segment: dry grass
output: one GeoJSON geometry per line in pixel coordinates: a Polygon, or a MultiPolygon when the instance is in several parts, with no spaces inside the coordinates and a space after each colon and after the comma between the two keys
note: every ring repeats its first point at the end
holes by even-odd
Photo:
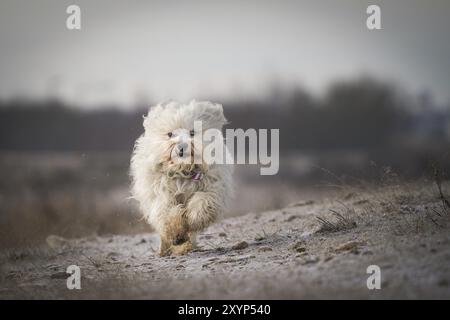
{"type": "MultiPolygon", "coordinates": [[[[43,154],[30,156],[26,155],[9,156],[1,155],[0,160],[0,249],[21,247],[43,243],[49,234],[53,234],[68,238],[96,235],[119,234],[131,234],[151,231],[149,226],[143,222],[134,202],[127,199],[129,182],[127,174],[129,155],[61,155],[43,154]]],[[[417,183],[407,184],[402,182],[399,176],[389,167],[380,167],[374,164],[367,171],[374,171],[372,181],[349,176],[340,176],[327,169],[319,168],[331,182],[326,184],[327,192],[316,188],[299,189],[286,184],[276,186],[278,192],[274,192],[274,186],[260,182],[252,184],[238,184],[239,194],[236,203],[242,203],[258,212],[294,203],[293,207],[300,207],[320,203],[321,199],[337,190],[336,194],[342,201],[328,212],[315,218],[319,224],[318,232],[336,232],[353,229],[357,226],[369,223],[371,219],[384,214],[397,217],[400,233],[410,230],[421,230],[431,224],[435,227],[445,225],[450,209],[449,202],[445,196],[446,182],[439,170],[432,189],[427,182],[426,187],[417,191],[417,183]],[[441,202],[443,206],[428,208],[427,214],[399,215],[403,205],[412,207],[424,200],[434,199],[441,202]],[[309,197],[317,200],[305,201],[309,197]],[[330,193],[328,187],[333,187],[330,193]],[[303,199],[300,203],[299,196],[303,199]]],[[[263,230],[258,237],[265,238],[273,236],[263,230]]],[[[243,177],[240,171],[236,178],[249,179],[251,175],[243,177]]]]}
{"type": "Polygon", "coordinates": [[[355,213],[354,209],[349,208],[343,204],[346,211],[342,212],[337,211],[333,209],[330,210],[332,216],[330,218],[322,217],[317,216],[316,218],[320,223],[318,228],[317,233],[326,233],[337,232],[352,229],[357,227],[356,223],[355,218],[356,213],[355,213]]]}
{"type": "Polygon", "coordinates": [[[0,249],[24,247],[43,243],[48,235],[55,234],[66,238],[121,233],[129,234],[150,231],[149,227],[140,221],[140,215],[134,203],[128,199],[127,155],[90,155],[51,155],[34,155],[0,156],[0,211],[0,249]]]}

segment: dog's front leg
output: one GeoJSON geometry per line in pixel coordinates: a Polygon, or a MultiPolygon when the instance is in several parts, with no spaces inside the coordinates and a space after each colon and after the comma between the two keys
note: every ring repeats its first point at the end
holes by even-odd
{"type": "Polygon", "coordinates": [[[176,218],[172,220],[169,234],[171,241],[169,250],[170,254],[177,255],[183,255],[193,250],[194,244],[192,240],[192,232],[189,231],[189,227],[187,223],[186,210],[184,207],[181,211],[176,218]]]}
{"type": "Polygon", "coordinates": [[[185,213],[185,208],[178,206],[173,208],[172,212],[170,213],[165,225],[164,235],[171,244],[176,245],[181,244],[185,242],[189,239],[188,234],[188,228],[187,221],[185,213]]]}
{"type": "Polygon", "coordinates": [[[164,226],[160,232],[161,244],[160,251],[160,255],[163,256],[172,255],[170,254],[178,255],[183,254],[193,249],[190,239],[190,234],[186,216],[185,212],[186,210],[184,206],[179,205],[175,206],[168,212],[164,226]]]}
{"type": "Polygon", "coordinates": [[[162,257],[167,256],[171,254],[171,249],[172,243],[170,239],[168,238],[167,234],[163,232],[163,233],[160,234],[160,256],[162,257]]]}
{"type": "Polygon", "coordinates": [[[211,192],[205,192],[197,191],[191,198],[188,203],[186,207],[186,213],[187,223],[190,231],[198,232],[202,230],[208,226],[215,221],[217,214],[217,210],[219,206],[215,193],[211,192]]]}

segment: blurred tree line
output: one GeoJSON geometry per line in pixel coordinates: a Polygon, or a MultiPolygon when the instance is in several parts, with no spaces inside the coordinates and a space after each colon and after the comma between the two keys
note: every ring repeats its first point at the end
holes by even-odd
{"type": "MultiPolygon", "coordinates": [[[[225,113],[229,121],[228,128],[280,128],[280,145],[282,150],[355,149],[391,147],[398,142],[397,137],[412,135],[415,129],[415,122],[409,100],[392,85],[367,78],[362,78],[348,82],[340,82],[333,84],[322,98],[316,98],[301,89],[275,93],[268,99],[224,103],[225,113]]],[[[67,106],[57,101],[36,102],[21,100],[14,100],[0,103],[0,150],[66,151],[131,151],[135,140],[142,132],[142,117],[148,110],[142,109],[127,112],[112,108],[103,108],[98,110],[86,111],[67,106]]]]}
{"type": "Polygon", "coordinates": [[[250,102],[246,104],[236,104],[226,112],[231,122],[231,127],[280,128],[281,148],[285,150],[294,149],[328,149],[377,147],[389,144],[393,135],[408,128],[409,124],[404,101],[398,97],[397,93],[393,87],[366,78],[360,81],[348,83],[338,83],[332,86],[323,99],[316,99],[303,90],[299,89],[283,94],[274,94],[275,98],[263,103],[250,102]]]}

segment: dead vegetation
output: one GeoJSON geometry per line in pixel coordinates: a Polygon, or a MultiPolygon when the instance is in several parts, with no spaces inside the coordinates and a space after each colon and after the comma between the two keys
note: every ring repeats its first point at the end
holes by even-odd
{"type": "Polygon", "coordinates": [[[160,298],[241,298],[267,298],[334,297],[333,288],[346,297],[373,298],[372,293],[365,290],[365,279],[360,279],[369,264],[380,264],[389,286],[380,293],[380,297],[410,297],[412,293],[418,297],[450,297],[449,284],[448,262],[450,214],[447,198],[449,183],[441,172],[427,180],[405,182],[388,168],[384,168],[377,183],[372,184],[362,181],[352,184],[342,177],[335,178],[338,192],[313,201],[304,196],[283,209],[253,213],[226,219],[215,224],[198,237],[200,248],[187,256],[160,258],[157,254],[158,241],[154,234],[92,236],[74,240],[62,235],[48,237],[44,247],[23,249],[5,250],[0,255],[0,297],[99,298],[115,297],[160,298]],[[64,288],[65,266],[74,263],[81,266],[87,278],[83,284],[85,292],[69,293],[64,288]]]}
{"type": "Polygon", "coordinates": [[[349,208],[345,206],[347,212],[343,213],[337,211],[333,209],[329,209],[332,215],[331,218],[322,217],[318,216],[316,218],[320,223],[319,227],[317,231],[319,233],[324,233],[337,232],[351,229],[356,228],[357,225],[353,217],[355,214],[354,210],[349,208]]]}
{"type": "Polygon", "coordinates": [[[319,168],[335,182],[326,183],[325,186],[335,188],[340,191],[342,201],[337,200],[338,208],[330,208],[328,214],[316,216],[318,223],[317,233],[334,233],[353,229],[360,225],[372,225],[376,219],[378,224],[385,225],[396,235],[415,234],[423,233],[436,228],[444,228],[449,224],[450,208],[450,201],[446,198],[443,185],[445,180],[444,175],[435,163],[432,164],[433,174],[431,179],[425,177],[420,181],[407,182],[388,166],[379,167],[373,161],[371,166],[374,170],[374,178],[372,183],[352,177],[341,177],[327,169],[319,168]]]}
{"type": "MultiPolygon", "coordinates": [[[[369,192],[353,189],[350,197],[348,191],[339,197],[303,206],[292,206],[277,210],[226,219],[215,224],[198,237],[199,249],[186,256],[160,258],[153,249],[159,245],[155,234],[68,239],[53,237],[46,251],[18,251],[0,256],[2,274],[0,281],[5,289],[0,292],[0,297],[131,298],[267,298],[335,297],[332,290],[339,290],[340,297],[373,298],[373,293],[365,290],[365,270],[369,264],[379,264],[383,271],[383,286],[389,284],[377,297],[411,297],[411,292],[417,297],[448,297],[448,268],[444,268],[450,243],[448,239],[448,214],[433,184],[417,185],[405,187],[395,185],[395,192],[387,188],[369,192]],[[64,267],[73,263],[80,265],[86,278],[83,283],[84,291],[72,293],[64,289],[64,267]],[[428,217],[432,211],[435,223],[428,217]],[[290,215],[298,218],[289,220],[290,215]],[[47,290],[42,290],[42,282],[47,290]]],[[[447,184],[443,182],[441,191],[445,194],[447,184]]]]}

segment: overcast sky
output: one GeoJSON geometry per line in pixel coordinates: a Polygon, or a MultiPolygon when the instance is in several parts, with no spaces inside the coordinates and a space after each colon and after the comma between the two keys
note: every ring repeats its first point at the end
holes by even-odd
{"type": "Polygon", "coordinates": [[[33,99],[52,95],[87,108],[106,103],[121,104],[124,108],[138,102],[213,97],[217,99],[264,96],[273,81],[278,81],[283,87],[302,86],[319,95],[333,80],[352,77],[365,73],[397,82],[412,93],[429,89],[442,104],[450,100],[450,1],[393,0],[387,1],[330,0],[324,1],[246,1],[176,1],[34,0],[0,0],[0,99],[23,96],[33,99]],[[380,4],[382,12],[382,30],[370,31],[366,28],[366,9],[369,4],[380,4]],[[75,3],[81,7],[82,28],[79,32],[66,30],[66,7],[75,3]]]}

